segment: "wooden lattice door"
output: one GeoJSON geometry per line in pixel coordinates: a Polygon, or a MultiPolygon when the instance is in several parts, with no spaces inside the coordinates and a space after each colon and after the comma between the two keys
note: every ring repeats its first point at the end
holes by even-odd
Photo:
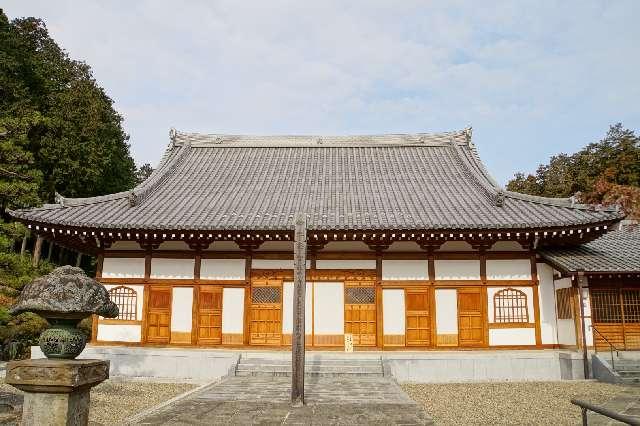
{"type": "Polygon", "coordinates": [[[219,286],[201,286],[198,290],[198,342],[201,344],[216,345],[222,343],[222,301],[223,289],[219,286]]]}
{"type": "Polygon", "coordinates": [[[458,320],[459,346],[483,346],[485,342],[484,336],[485,324],[483,304],[484,299],[481,287],[473,287],[469,288],[457,288],[458,308],[458,320]]]}
{"type": "Polygon", "coordinates": [[[281,345],[282,339],[282,281],[278,280],[266,280],[264,281],[253,281],[251,291],[251,311],[250,334],[250,344],[255,345],[281,345]]]}
{"type": "Polygon", "coordinates": [[[619,349],[634,350],[640,349],[640,289],[632,288],[595,288],[590,290],[592,323],[597,331],[593,331],[594,342],[597,348],[608,349],[610,343],[619,349]]]}
{"type": "Polygon", "coordinates": [[[169,343],[171,334],[170,329],[171,316],[172,288],[170,287],[155,288],[151,286],[149,293],[147,315],[147,342],[154,343],[169,343]]]}
{"type": "Polygon", "coordinates": [[[430,305],[430,293],[428,289],[411,289],[407,288],[405,291],[405,311],[406,309],[405,337],[407,346],[429,346],[431,343],[431,328],[430,305]]]}
{"type": "Polygon", "coordinates": [[[347,282],[345,285],[345,303],[344,307],[345,311],[345,333],[353,335],[353,344],[357,346],[376,346],[376,305],[375,288],[372,282],[361,283],[357,282],[347,282]]]}

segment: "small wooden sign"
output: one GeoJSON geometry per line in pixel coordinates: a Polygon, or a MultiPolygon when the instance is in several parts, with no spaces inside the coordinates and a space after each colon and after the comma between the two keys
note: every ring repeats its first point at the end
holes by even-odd
{"type": "Polygon", "coordinates": [[[353,352],[353,335],[351,334],[345,334],[344,337],[344,344],[345,352],[353,352]]]}

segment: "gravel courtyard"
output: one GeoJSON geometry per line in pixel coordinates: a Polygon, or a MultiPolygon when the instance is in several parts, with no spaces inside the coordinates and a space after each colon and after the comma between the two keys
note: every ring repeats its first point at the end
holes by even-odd
{"type": "MultiPolygon", "coordinates": [[[[194,388],[194,384],[155,383],[136,381],[107,380],[91,390],[90,423],[95,426],[104,425],[113,425],[145,409],[149,408],[194,388]]],[[[7,384],[2,380],[0,387],[0,392],[19,393],[18,390],[7,384]]]]}
{"type": "Polygon", "coordinates": [[[623,391],[626,387],[590,381],[566,381],[562,382],[521,382],[499,383],[437,384],[403,384],[402,388],[432,416],[437,425],[484,425],[488,424],[511,425],[575,425],[581,423],[580,410],[570,403],[570,399],[575,397],[599,404],[604,403],[623,391]]]}

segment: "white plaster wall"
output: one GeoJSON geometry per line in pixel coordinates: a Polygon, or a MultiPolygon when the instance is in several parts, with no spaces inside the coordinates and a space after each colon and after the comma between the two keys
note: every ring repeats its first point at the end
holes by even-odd
{"type": "Polygon", "coordinates": [[[383,334],[388,335],[405,335],[405,294],[403,289],[383,289],[382,293],[383,311],[383,334]]]}
{"type": "Polygon", "coordinates": [[[534,323],[535,321],[533,302],[533,289],[530,287],[487,287],[487,301],[488,305],[487,309],[488,315],[488,319],[489,323],[495,322],[494,309],[494,296],[498,291],[503,290],[507,288],[512,288],[524,292],[527,298],[527,308],[529,319],[529,323],[534,323]]]}
{"type": "Polygon", "coordinates": [[[159,250],[170,250],[189,251],[191,250],[187,243],[183,241],[166,241],[162,243],[161,243],[158,249],[159,250]]]}
{"type": "Polygon", "coordinates": [[[573,319],[559,319],[557,327],[558,327],[558,343],[564,345],[576,345],[577,343],[575,329],[575,324],[573,319]]]}
{"type": "Polygon", "coordinates": [[[223,288],[222,331],[224,333],[243,333],[244,317],[244,288],[223,288]]]}
{"type": "MultiPolygon", "coordinates": [[[[143,317],[144,285],[125,285],[127,287],[133,289],[136,293],[136,320],[142,321],[143,317]]],[[[112,288],[120,286],[122,284],[108,284],[103,286],[108,290],[112,289],[112,288]]]]}
{"type": "Polygon", "coordinates": [[[556,291],[557,289],[568,288],[572,286],[571,283],[571,279],[569,278],[561,278],[563,279],[555,280],[554,283],[556,291]]]}
{"type": "Polygon", "coordinates": [[[458,334],[457,302],[457,291],[454,289],[436,289],[435,292],[436,314],[436,332],[439,334],[458,334]]]}
{"type": "Polygon", "coordinates": [[[99,341],[116,342],[141,342],[141,326],[132,324],[121,325],[103,324],[98,324],[97,338],[99,341]]]}
{"type": "Polygon", "coordinates": [[[382,260],[382,280],[428,280],[428,260],[382,260]]]}
{"type": "Polygon", "coordinates": [[[102,278],[144,278],[145,268],[145,258],[117,258],[105,257],[103,261],[102,278]]]}
{"type": "Polygon", "coordinates": [[[437,280],[480,280],[480,264],[479,260],[435,260],[435,275],[437,280]]]}
{"type": "Polygon", "coordinates": [[[329,334],[344,334],[344,294],[343,283],[335,282],[314,283],[314,335],[329,334]]]}
{"type": "Polygon", "coordinates": [[[193,293],[193,288],[189,287],[175,287],[174,286],[172,296],[171,327],[171,331],[188,332],[192,330],[192,315],[193,293]]]}
{"type": "Polygon", "coordinates": [[[201,279],[216,280],[245,280],[245,259],[201,259],[201,266],[200,275],[201,279]]]}
{"type": "Polygon", "coordinates": [[[535,328],[512,329],[509,328],[505,329],[489,329],[489,346],[500,345],[535,345],[535,328]]]}
{"type": "Polygon", "coordinates": [[[540,314],[541,337],[543,344],[554,344],[558,343],[557,338],[557,321],[555,301],[555,292],[553,278],[553,269],[548,265],[544,263],[537,263],[537,273],[539,282],[540,314]]]}
{"type": "Polygon", "coordinates": [[[522,247],[518,242],[514,241],[498,241],[488,250],[491,251],[525,251],[522,247]]]}
{"type": "Polygon", "coordinates": [[[114,250],[141,250],[141,248],[139,244],[135,241],[115,241],[107,251],[114,250]]]}
{"type": "Polygon", "coordinates": [[[531,261],[528,259],[519,259],[499,260],[489,259],[487,262],[487,280],[529,280],[532,278],[531,273],[531,261]]]}
{"type": "Polygon", "coordinates": [[[176,259],[156,258],[152,258],[151,263],[151,271],[150,276],[151,278],[172,279],[193,279],[194,267],[194,259],[176,259]]]}
{"type": "Polygon", "coordinates": [[[372,259],[367,260],[316,260],[316,268],[319,269],[376,269],[376,261],[372,259]]]}
{"type": "Polygon", "coordinates": [[[294,269],[294,263],[293,259],[288,260],[286,259],[281,260],[269,259],[252,259],[252,263],[251,265],[252,269],[294,269]]]}
{"type": "Polygon", "coordinates": [[[447,241],[436,251],[475,251],[467,242],[463,241],[447,241]]]}
{"type": "MultiPolygon", "coordinates": [[[[293,325],[293,294],[294,286],[293,282],[283,282],[283,296],[282,319],[282,334],[288,334],[292,333],[293,325]]],[[[311,334],[312,330],[312,285],[311,281],[306,283],[305,304],[305,334],[311,334]]]]}

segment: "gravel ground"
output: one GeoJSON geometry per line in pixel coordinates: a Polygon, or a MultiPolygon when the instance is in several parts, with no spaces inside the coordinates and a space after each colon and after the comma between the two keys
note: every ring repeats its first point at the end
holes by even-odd
{"type": "Polygon", "coordinates": [[[625,387],[591,381],[565,381],[563,382],[524,382],[449,384],[403,384],[402,388],[433,417],[437,425],[487,425],[576,425],[581,423],[580,409],[570,403],[570,398],[577,397],[595,403],[602,404],[622,391],[625,387]]]}
{"type": "MultiPolygon", "coordinates": [[[[91,389],[90,423],[95,426],[104,425],[113,425],[139,412],[195,388],[194,384],[166,383],[154,383],[138,381],[119,381],[109,380],[91,389]]],[[[0,392],[18,393],[18,390],[7,384],[0,383],[0,392]]]]}

